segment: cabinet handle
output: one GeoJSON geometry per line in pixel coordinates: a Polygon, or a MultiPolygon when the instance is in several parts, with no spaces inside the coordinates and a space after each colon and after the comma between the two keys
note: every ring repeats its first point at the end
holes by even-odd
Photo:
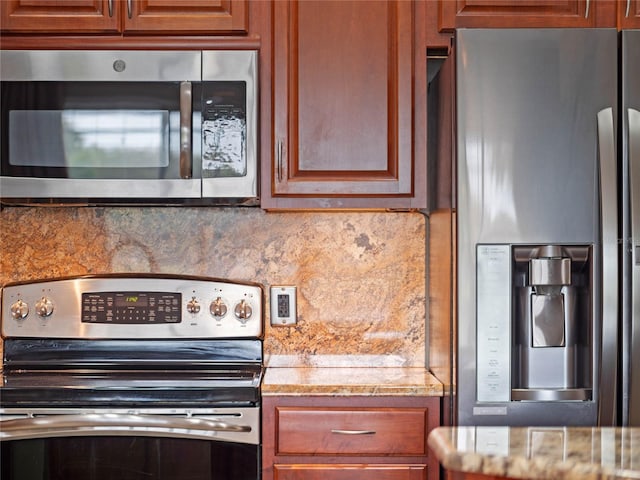
{"type": "Polygon", "coordinates": [[[127,0],[127,8],[128,18],[131,19],[132,17],[132,0],[127,0]]]}
{"type": "Polygon", "coordinates": [[[590,0],[586,0],[585,17],[586,18],[590,17],[589,16],[590,4],[590,0]]]}
{"type": "Polygon", "coordinates": [[[180,151],[179,166],[181,179],[189,179],[192,175],[192,144],[191,140],[192,130],[192,83],[185,81],[180,83],[180,151]]]}
{"type": "Polygon", "coordinates": [[[283,165],[282,167],[283,155],[283,144],[282,140],[278,140],[277,145],[277,160],[276,158],[277,164],[276,166],[277,170],[277,178],[278,182],[282,182],[283,165]]]}
{"type": "Polygon", "coordinates": [[[332,428],[331,433],[343,435],[372,435],[376,434],[376,431],[370,430],[349,430],[333,429],[332,428]]]}
{"type": "Polygon", "coordinates": [[[627,0],[626,7],[625,18],[628,18],[629,16],[630,8],[631,4],[631,0],[627,0]]]}
{"type": "Polygon", "coordinates": [[[113,0],[108,0],[108,11],[109,17],[113,17],[113,0]]]}

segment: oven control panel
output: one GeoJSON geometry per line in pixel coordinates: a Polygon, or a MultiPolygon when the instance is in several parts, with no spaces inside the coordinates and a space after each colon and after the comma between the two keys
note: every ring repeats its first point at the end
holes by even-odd
{"type": "Polygon", "coordinates": [[[123,292],[118,291],[114,292],[91,292],[82,294],[82,314],[81,321],[85,323],[124,324],[149,324],[180,323],[182,319],[182,309],[181,294],[173,292],[123,292]]]}
{"type": "Polygon", "coordinates": [[[261,285],[238,283],[200,277],[140,276],[84,276],[75,278],[6,285],[2,293],[2,333],[4,337],[92,338],[123,339],[132,338],[257,338],[263,335],[263,291],[261,285]]]}

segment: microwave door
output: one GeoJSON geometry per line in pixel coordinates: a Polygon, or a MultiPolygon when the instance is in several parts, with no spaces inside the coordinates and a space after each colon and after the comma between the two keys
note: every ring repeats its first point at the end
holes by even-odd
{"type": "Polygon", "coordinates": [[[3,199],[64,199],[117,201],[130,199],[201,198],[200,166],[200,136],[201,52],[75,51],[40,52],[36,51],[2,51],[2,175],[0,179],[3,199]]]}
{"type": "Polygon", "coordinates": [[[142,198],[200,198],[199,168],[193,168],[192,156],[199,156],[200,108],[193,114],[192,95],[200,91],[199,83],[186,82],[172,83],[146,82],[125,85],[118,83],[71,82],[33,82],[29,84],[5,83],[2,89],[18,92],[53,100],[39,100],[10,107],[3,125],[2,192],[3,198],[103,198],[107,199],[142,198]]]}
{"type": "Polygon", "coordinates": [[[124,108],[81,108],[25,109],[9,111],[8,123],[8,151],[3,164],[2,193],[3,198],[117,199],[162,198],[199,198],[201,194],[200,181],[192,170],[191,155],[199,155],[198,142],[193,142],[191,127],[199,128],[199,115],[185,127],[185,117],[180,111],[163,108],[139,108],[128,106],[124,108]]]}

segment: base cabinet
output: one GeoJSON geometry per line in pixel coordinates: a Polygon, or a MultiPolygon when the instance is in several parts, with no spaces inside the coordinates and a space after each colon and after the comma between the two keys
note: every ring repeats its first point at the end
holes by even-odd
{"type": "Polygon", "coordinates": [[[440,478],[437,460],[428,450],[426,438],[431,429],[439,425],[440,415],[440,399],[436,397],[319,397],[291,396],[274,397],[263,397],[263,480],[375,480],[432,480],[440,478]]]}
{"type": "Polygon", "coordinates": [[[356,465],[345,464],[329,465],[285,465],[274,465],[274,479],[279,480],[352,480],[356,478],[359,480],[427,480],[427,469],[426,465],[368,465],[364,464],[356,465]]]}
{"type": "Polygon", "coordinates": [[[505,477],[493,475],[489,475],[474,473],[469,473],[454,471],[445,471],[445,479],[448,480],[517,480],[510,477],[505,477]]]}

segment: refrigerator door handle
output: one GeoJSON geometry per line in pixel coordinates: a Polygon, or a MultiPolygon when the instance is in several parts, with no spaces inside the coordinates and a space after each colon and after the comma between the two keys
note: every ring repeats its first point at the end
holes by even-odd
{"type": "MultiPolygon", "coordinates": [[[[631,345],[629,352],[631,356],[628,363],[629,373],[629,405],[636,405],[640,398],[640,330],[640,291],[640,231],[640,111],[632,108],[627,108],[628,132],[629,206],[630,213],[629,244],[631,264],[631,285],[627,286],[630,295],[631,307],[630,339],[631,345]]],[[[640,409],[636,408],[629,408],[628,415],[629,426],[640,426],[640,409]]]]}
{"type": "Polygon", "coordinates": [[[600,189],[601,195],[601,211],[602,275],[601,279],[602,293],[602,336],[598,396],[598,425],[609,426],[616,424],[616,389],[617,381],[618,303],[618,229],[617,194],[617,168],[613,109],[609,107],[598,112],[597,119],[600,189]]]}

